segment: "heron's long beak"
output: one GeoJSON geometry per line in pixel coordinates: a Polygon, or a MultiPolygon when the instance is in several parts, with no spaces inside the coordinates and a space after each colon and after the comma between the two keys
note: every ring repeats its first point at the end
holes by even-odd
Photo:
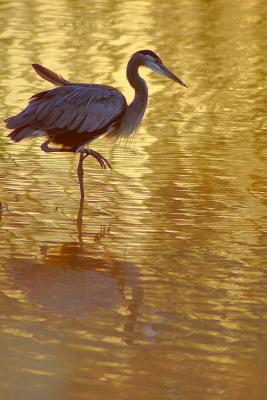
{"type": "Polygon", "coordinates": [[[185,87],[187,87],[187,85],[179,78],[172,72],[166,67],[162,64],[157,64],[153,62],[150,62],[146,64],[149,68],[158,73],[171,79],[185,87]]]}

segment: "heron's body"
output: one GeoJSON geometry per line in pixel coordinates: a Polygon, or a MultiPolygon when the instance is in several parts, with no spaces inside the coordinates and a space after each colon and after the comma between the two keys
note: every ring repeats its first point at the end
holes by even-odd
{"type": "Polygon", "coordinates": [[[13,131],[8,135],[13,141],[18,142],[26,138],[41,136],[46,136],[46,140],[41,147],[45,152],[59,152],[63,151],[76,152],[95,157],[102,167],[106,168],[109,164],[107,160],[97,152],[84,148],[94,139],[104,134],[108,137],[115,139],[129,136],[138,130],[147,106],[148,92],[146,83],[140,76],[138,71],[140,66],[145,66],[159,73],[168,77],[185,86],[185,84],[163,65],[159,57],[150,50],[142,50],[133,54],[127,65],[127,77],[130,84],[135,90],[134,100],[128,105],[123,94],[113,87],[95,84],[71,83],[55,73],[40,65],[33,64],[34,69],[43,78],[54,84],[56,88],[38,93],[32,96],[27,107],[23,111],[16,115],[6,119],[6,126],[13,131]],[[51,142],[60,146],[54,148],[48,147],[51,142]]]}
{"type": "Polygon", "coordinates": [[[72,83],[36,94],[30,100],[30,102],[26,109],[17,115],[7,120],[7,127],[15,129],[9,136],[16,142],[28,137],[32,137],[44,135],[53,143],[61,145],[65,148],[74,152],[83,146],[89,144],[92,140],[106,132],[115,130],[123,118],[127,105],[125,98],[118,90],[108,86],[92,84],[70,84],[72,83]]]}

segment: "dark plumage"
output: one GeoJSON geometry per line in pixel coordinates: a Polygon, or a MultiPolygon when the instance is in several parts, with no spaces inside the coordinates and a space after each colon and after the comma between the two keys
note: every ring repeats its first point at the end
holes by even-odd
{"type": "Polygon", "coordinates": [[[142,50],[137,53],[139,53],[144,55],[148,55],[154,58],[154,59],[160,61],[158,62],[162,62],[160,58],[157,54],[150,50],[142,50]]]}
{"type": "Polygon", "coordinates": [[[81,146],[86,144],[106,131],[110,125],[118,120],[125,110],[127,105],[125,98],[120,92],[113,88],[108,86],[91,84],[73,84],[69,83],[59,87],[36,94],[31,97],[29,104],[22,112],[6,120],[7,128],[14,129],[8,136],[17,143],[27,137],[33,137],[45,134],[52,142],[56,143],[75,151],[81,146]]]}

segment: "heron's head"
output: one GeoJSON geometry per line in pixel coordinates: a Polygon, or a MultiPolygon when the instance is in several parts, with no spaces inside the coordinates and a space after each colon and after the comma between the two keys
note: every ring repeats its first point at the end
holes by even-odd
{"type": "Polygon", "coordinates": [[[161,59],[160,58],[157,54],[150,50],[141,50],[132,55],[138,57],[140,64],[156,72],[157,73],[167,77],[182,85],[183,86],[187,87],[187,85],[172,72],[163,64],[161,59]]]}

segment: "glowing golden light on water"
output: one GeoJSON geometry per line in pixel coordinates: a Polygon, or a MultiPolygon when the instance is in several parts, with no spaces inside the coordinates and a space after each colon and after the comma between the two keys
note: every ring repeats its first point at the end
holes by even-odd
{"type": "Polygon", "coordinates": [[[114,1],[94,1],[0,1],[0,114],[2,120],[22,109],[32,94],[53,87],[37,76],[31,67],[32,62],[43,64],[72,81],[107,84],[118,88],[131,101],[133,92],[126,79],[125,68],[130,55],[137,50],[148,48],[158,53],[166,65],[188,84],[188,90],[151,72],[141,71],[149,86],[149,104],[140,132],[127,149],[123,143],[111,144],[99,139],[91,146],[105,155],[111,162],[113,169],[103,173],[94,160],[86,159],[84,176],[86,195],[82,214],[76,177],[77,156],[70,154],[44,154],[39,147],[43,139],[26,140],[14,145],[9,140],[1,123],[0,148],[0,266],[2,357],[0,397],[33,399],[44,396],[48,398],[88,398],[88,393],[95,399],[175,399],[262,400],[266,395],[266,326],[267,322],[266,251],[266,52],[267,48],[266,5],[255,0],[237,1],[114,1]]]}

